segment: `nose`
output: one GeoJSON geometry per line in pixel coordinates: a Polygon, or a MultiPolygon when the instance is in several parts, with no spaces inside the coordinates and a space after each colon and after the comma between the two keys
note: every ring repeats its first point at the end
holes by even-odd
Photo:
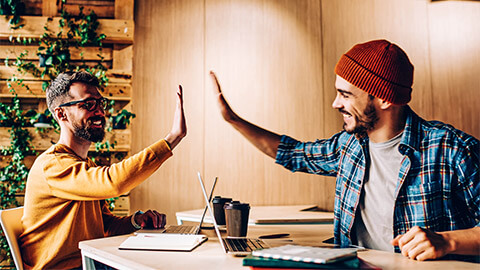
{"type": "Polygon", "coordinates": [[[100,116],[103,117],[105,116],[105,112],[103,107],[101,106],[97,106],[94,112],[95,117],[96,116],[100,116]]]}
{"type": "Polygon", "coordinates": [[[343,105],[341,103],[340,99],[340,95],[341,94],[337,93],[336,97],[332,104],[332,107],[335,109],[339,109],[343,107],[343,105]]]}

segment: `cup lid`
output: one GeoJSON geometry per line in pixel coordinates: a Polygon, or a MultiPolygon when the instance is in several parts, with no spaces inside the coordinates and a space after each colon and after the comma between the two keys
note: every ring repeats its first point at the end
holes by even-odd
{"type": "Polygon", "coordinates": [[[247,203],[242,203],[239,201],[233,201],[225,203],[224,208],[225,209],[250,209],[250,205],[247,203]]]}

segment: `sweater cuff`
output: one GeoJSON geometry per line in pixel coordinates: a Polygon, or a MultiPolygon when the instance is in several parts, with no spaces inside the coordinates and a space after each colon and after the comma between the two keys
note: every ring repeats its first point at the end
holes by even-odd
{"type": "Polygon", "coordinates": [[[158,160],[159,158],[162,162],[164,161],[173,155],[173,154],[167,142],[163,139],[153,144],[148,147],[151,151],[153,151],[157,158],[158,160]]]}

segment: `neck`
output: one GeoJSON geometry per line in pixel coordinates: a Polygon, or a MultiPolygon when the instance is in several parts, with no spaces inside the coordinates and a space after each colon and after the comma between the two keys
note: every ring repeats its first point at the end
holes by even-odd
{"type": "Polygon", "coordinates": [[[405,110],[403,106],[393,106],[388,110],[382,111],[382,115],[379,114],[379,121],[375,124],[375,128],[367,132],[369,139],[374,143],[379,143],[388,141],[402,132],[405,126],[406,116],[405,110]]]}
{"type": "Polygon", "coordinates": [[[77,137],[72,134],[64,132],[61,131],[60,138],[58,142],[58,144],[62,144],[67,146],[73,150],[77,155],[84,159],[88,158],[87,157],[89,148],[90,148],[91,142],[81,138],[77,137]]]}

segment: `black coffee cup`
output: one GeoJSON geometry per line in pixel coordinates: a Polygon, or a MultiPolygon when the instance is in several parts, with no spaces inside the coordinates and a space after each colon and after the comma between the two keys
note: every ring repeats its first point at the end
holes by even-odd
{"type": "Polygon", "coordinates": [[[214,215],[217,225],[224,225],[226,224],[224,208],[224,204],[228,202],[232,201],[232,198],[223,198],[219,196],[215,196],[212,201],[214,210],[214,215]]]}
{"type": "Polygon", "coordinates": [[[224,207],[226,219],[227,235],[231,237],[245,237],[247,234],[249,213],[250,207],[248,203],[241,203],[237,201],[231,201],[233,202],[225,203],[224,207]]]}

